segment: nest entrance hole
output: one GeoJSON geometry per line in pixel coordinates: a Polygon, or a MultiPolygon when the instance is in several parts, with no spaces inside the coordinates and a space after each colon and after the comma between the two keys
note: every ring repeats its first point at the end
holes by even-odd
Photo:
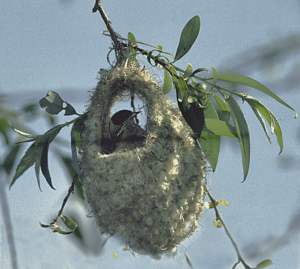
{"type": "Polygon", "coordinates": [[[115,100],[110,109],[110,118],[118,112],[122,110],[126,110],[130,111],[135,112],[137,113],[135,117],[139,126],[143,128],[146,132],[147,119],[147,115],[146,106],[143,100],[136,94],[129,91],[125,91],[122,95],[120,99],[116,100],[115,100]]]}
{"type": "Polygon", "coordinates": [[[114,99],[109,110],[109,116],[108,136],[102,138],[102,153],[109,154],[121,150],[130,150],[144,145],[146,140],[147,130],[147,115],[146,106],[144,100],[129,90],[127,90],[122,93],[122,95],[114,99]]]}

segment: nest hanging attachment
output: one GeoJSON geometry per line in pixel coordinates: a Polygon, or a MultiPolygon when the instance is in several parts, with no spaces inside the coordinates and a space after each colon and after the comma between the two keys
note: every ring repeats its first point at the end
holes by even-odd
{"type": "Polygon", "coordinates": [[[202,210],[204,193],[202,185],[205,177],[205,161],[202,153],[192,137],[191,132],[178,110],[162,92],[157,84],[148,72],[138,67],[131,67],[123,63],[116,66],[102,77],[91,99],[84,130],[82,134],[82,158],[80,162],[82,183],[101,232],[117,236],[133,250],[137,252],[156,256],[173,251],[180,242],[192,234],[196,227],[199,216],[202,210]],[[111,109],[114,104],[130,93],[134,93],[144,104],[146,115],[146,121],[145,128],[140,127],[136,117],[139,112],[124,110],[112,114],[111,109]]]}

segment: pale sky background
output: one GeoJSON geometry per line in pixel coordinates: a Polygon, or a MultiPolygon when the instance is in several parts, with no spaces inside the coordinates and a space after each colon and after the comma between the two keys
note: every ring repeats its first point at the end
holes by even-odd
{"type": "MultiPolygon", "coordinates": [[[[9,93],[11,104],[17,108],[26,100],[39,100],[49,89],[62,90],[64,98],[73,102],[75,106],[83,110],[88,99],[88,91],[96,85],[98,69],[107,67],[106,56],[110,41],[100,33],[105,29],[98,15],[91,13],[94,1],[82,0],[54,0],[48,1],[28,0],[10,1],[0,0],[0,93],[9,93]]],[[[201,33],[191,52],[179,63],[182,67],[190,62],[196,67],[226,66],[231,64],[230,59],[249,49],[284,37],[290,34],[300,34],[300,3],[296,0],[228,0],[224,1],[208,0],[172,0],[156,1],[134,0],[105,0],[104,4],[116,30],[124,36],[131,30],[139,40],[155,44],[162,44],[168,51],[175,52],[182,26],[194,15],[201,15],[201,33]]],[[[50,269],[55,268],[70,269],[123,268],[121,269],[188,268],[183,255],[184,251],[188,251],[195,268],[208,269],[229,269],[235,260],[235,254],[223,231],[212,227],[213,212],[206,211],[200,222],[198,231],[180,247],[177,256],[173,258],[164,258],[158,261],[139,255],[134,256],[122,250],[122,246],[110,239],[100,256],[86,255],[64,237],[40,228],[39,221],[46,222],[49,216],[57,212],[67,187],[63,174],[55,160],[51,159],[52,175],[57,191],[49,190],[44,183],[42,194],[37,187],[33,170],[28,171],[8,194],[13,218],[19,261],[21,269],[50,269]]],[[[279,159],[276,142],[269,146],[250,111],[245,106],[245,114],[250,123],[252,146],[251,170],[247,181],[241,185],[242,173],[240,154],[227,144],[223,147],[217,172],[209,177],[209,187],[216,197],[230,200],[230,207],[221,210],[225,221],[245,254],[250,253],[249,244],[254,248],[262,246],[261,241],[278,237],[285,232],[292,217],[300,211],[300,181],[299,120],[293,119],[293,114],[266,98],[264,102],[270,105],[282,124],[285,142],[285,151],[279,159]],[[295,161],[286,169],[282,169],[283,158],[293,156],[295,161]]],[[[273,253],[250,260],[254,264],[265,258],[271,258],[274,263],[272,269],[300,269],[300,237],[294,234],[284,247],[273,253]]],[[[9,256],[1,216],[0,221],[0,269],[10,269],[9,256]]],[[[291,93],[287,87],[276,91],[300,112],[300,87],[291,93]]],[[[254,72],[257,78],[268,84],[268,78],[254,72]]],[[[36,124],[35,129],[42,133],[41,125],[36,124]]],[[[93,219],[83,219],[93,225],[93,219]]]]}

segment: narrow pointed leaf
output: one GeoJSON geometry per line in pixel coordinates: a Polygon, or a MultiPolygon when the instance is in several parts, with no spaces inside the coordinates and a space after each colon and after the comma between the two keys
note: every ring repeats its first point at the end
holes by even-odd
{"type": "Polygon", "coordinates": [[[206,72],[209,70],[205,68],[198,68],[192,72],[190,76],[192,77],[196,75],[198,73],[202,72],[206,72]]]}
{"type": "Polygon", "coordinates": [[[17,166],[15,174],[10,184],[10,187],[8,188],[11,188],[18,178],[27,170],[34,165],[36,158],[37,155],[41,153],[42,148],[40,144],[36,142],[34,142],[27,150],[17,166]]]}
{"type": "Polygon", "coordinates": [[[136,45],[136,41],[137,43],[135,36],[132,32],[128,32],[128,40],[134,45],[136,45]]]}
{"type": "Polygon", "coordinates": [[[188,64],[184,72],[184,77],[190,77],[191,76],[193,72],[193,68],[191,64],[188,64]]]}
{"type": "Polygon", "coordinates": [[[187,263],[190,268],[191,269],[193,269],[194,268],[190,258],[188,254],[186,252],[185,254],[185,259],[187,263]]]}
{"type": "Polygon", "coordinates": [[[232,132],[229,127],[225,121],[219,120],[215,118],[205,118],[205,124],[207,128],[208,129],[215,134],[220,136],[224,136],[232,138],[236,138],[235,134],[233,133],[232,132]]]}
{"type": "Polygon", "coordinates": [[[64,126],[65,125],[61,124],[59,125],[58,125],[52,128],[46,132],[42,135],[40,137],[41,140],[44,141],[48,141],[50,143],[52,142],[64,126]]]}
{"type": "Polygon", "coordinates": [[[74,107],[70,104],[66,102],[65,101],[66,107],[63,109],[65,110],[65,114],[63,115],[67,116],[72,115],[76,115],[77,113],[74,107]]]}
{"type": "Polygon", "coordinates": [[[2,136],[5,144],[9,144],[10,142],[10,138],[8,134],[9,128],[9,123],[7,119],[5,118],[1,118],[0,116],[0,133],[2,136]]]}
{"type": "Polygon", "coordinates": [[[211,99],[208,99],[208,102],[206,107],[204,111],[205,114],[205,118],[218,119],[219,119],[218,114],[215,107],[211,101],[211,99]]]}
{"type": "Polygon", "coordinates": [[[295,111],[295,109],[285,102],[282,98],[277,95],[270,89],[261,83],[249,77],[234,73],[229,72],[227,73],[222,73],[218,72],[214,67],[212,72],[214,79],[216,79],[229,82],[246,86],[252,88],[256,89],[271,97],[280,103],[293,111],[295,111]]]}
{"type": "Polygon", "coordinates": [[[6,173],[9,174],[11,173],[13,166],[14,168],[15,162],[16,160],[21,148],[21,145],[19,144],[14,144],[10,149],[9,151],[4,158],[3,163],[3,167],[6,173]]]}
{"type": "Polygon", "coordinates": [[[227,101],[231,109],[232,116],[234,120],[237,132],[237,134],[239,138],[240,147],[242,156],[243,169],[244,175],[244,182],[249,172],[250,156],[250,139],[248,127],[247,123],[241,110],[238,104],[232,96],[229,96],[228,100],[227,101]]]}
{"type": "MultiPolygon", "coordinates": [[[[220,150],[220,136],[217,135],[213,133],[206,129],[205,128],[202,132],[200,141],[201,145],[201,146],[212,169],[215,171],[217,166],[220,150]]],[[[210,118],[218,119],[218,115],[211,101],[212,100],[209,100],[207,106],[204,111],[205,119],[210,118]]]]}
{"type": "Polygon", "coordinates": [[[52,225],[40,223],[40,226],[43,228],[50,228],[51,226],[52,225]]]}
{"type": "Polygon", "coordinates": [[[200,144],[202,149],[203,150],[208,161],[213,171],[215,171],[217,166],[219,156],[220,148],[220,136],[214,134],[204,129],[202,132],[200,140],[200,144]]]}
{"type": "Polygon", "coordinates": [[[200,17],[198,16],[194,16],[194,17],[190,19],[184,27],[181,33],[180,39],[175,56],[174,61],[176,61],[183,57],[190,49],[196,40],[200,30],[200,17]]]}
{"type": "Polygon", "coordinates": [[[63,110],[63,106],[64,102],[62,98],[59,95],[59,94],[54,91],[49,91],[46,96],[42,98],[39,102],[41,108],[46,108],[46,111],[50,114],[54,115],[59,113],[59,112],[63,110]]]}
{"type": "Polygon", "coordinates": [[[164,70],[164,74],[163,89],[163,93],[165,94],[169,93],[172,88],[172,77],[167,70],[164,70]]]}
{"type": "Polygon", "coordinates": [[[51,188],[55,190],[54,185],[53,187],[52,181],[49,170],[48,165],[48,157],[49,143],[47,140],[43,145],[43,147],[41,157],[41,169],[42,173],[46,180],[48,184],[51,188]]]}
{"type": "Polygon", "coordinates": [[[64,214],[62,217],[61,215],[61,218],[63,222],[69,230],[73,232],[78,228],[78,224],[77,223],[73,218],[65,216],[64,214]]]}
{"type": "Polygon", "coordinates": [[[260,123],[267,138],[269,142],[270,143],[271,143],[271,139],[267,129],[266,126],[264,119],[264,118],[257,108],[255,106],[251,106],[251,107],[253,111],[260,123]]]}
{"type": "Polygon", "coordinates": [[[173,77],[173,81],[177,94],[177,101],[181,103],[183,102],[188,93],[188,86],[185,80],[181,77],[177,78],[173,77]]]}
{"type": "Polygon", "coordinates": [[[230,120],[230,108],[228,104],[226,103],[224,99],[223,99],[219,96],[215,95],[214,98],[217,105],[217,109],[220,120],[225,121],[230,127],[232,132],[235,133],[237,132],[234,132],[235,128],[231,125],[230,120]]]}
{"type": "Polygon", "coordinates": [[[29,138],[33,138],[34,136],[33,135],[21,130],[20,130],[16,128],[11,129],[18,134],[25,137],[29,138]]]}
{"type": "Polygon", "coordinates": [[[54,227],[55,228],[51,227],[53,232],[64,235],[68,235],[73,233],[73,231],[66,231],[61,228],[58,226],[54,227]]]}
{"type": "Polygon", "coordinates": [[[252,109],[258,118],[268,139],[270,140],[270,137],[266,129],[265,122],[266,121],[269,125],[271,129],[271,132],[275,134],[277,139],[277,142],[280,148],[280,154],[283,150],[283,146],[284,148],[283,142],[282,131],[280,125],[277,120],[273,113],[259,101],[251,96],[247,96],[245,99],[252,109]]]}
{"type": "Polygon", "coordinates": [[[81,138],[81,132],[83,131],[84,125],[84,120],[86,119],[86,115],[85,115],[76,120],[76,121],[73,125],[71,131],[71,146],[72,160],[72,164],[73,168],[77,174],[78,175],[80,174],[79,167],[79,163],[77,151],[77,148],[80,148],[81,138]]]}
{"type": "Polygon", "coordinates": [[[272,261],[269,259],[267,259],[263,261],[258,264],[255,268],[256,269],[262,269],[268,267],[272,265],[272,261]]]}
{"type": "Polygon", "coordinates": [[[230,108],[226,102],[221,97],[217,95],[215,95],[214,98],[220,109],[221,110],[225,112],[230,112],[230,108]]]}
{"type": "Polygon", "coordinates": [[[40,191],[42,191],[40,181],[40,174],[41,160],[41,156],[42,152],[41,152],[37,155],[35,165],[35,172],[38,186],[40,191]]]}
{"type": "Polygon", "coordinates": [[[132,47],[135,47],[137,42],[135,37],[133,33],[129,32],[128,34],[129,46],[130,44],[129,48],[129,52],[130,54],[129,59],[131,60],[135,60],[136,58],[136,54],[137,54],[135,49],[132,47]]]}

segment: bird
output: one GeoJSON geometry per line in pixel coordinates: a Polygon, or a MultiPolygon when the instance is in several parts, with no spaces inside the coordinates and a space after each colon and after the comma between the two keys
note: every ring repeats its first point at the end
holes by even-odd
{"type": "Polygon", "coordinates": [[[183,104],[183,102],[179,100],[178,96],[178,92],[177,94],[177,98],[179,110],[180,110],[183,117],[192,130],[193,132],[193,136],[195,139],[199,139],[201,135],[205,123],[204,118],[204,108],[200,107],[198,103],[187,104],[183,104]]]}
{"type": "Polygon", "coordinates": [[[130,143],[143,141],[146,136],[146,131],[138,124],[137,115],[141,112],[135,112],[128,110],[121,110],[112,115],[109,122],[109,138],[102,139],[102,147],[106,153],[112,153],[116,148],[118,143],[123,142],[130,143]]]}

